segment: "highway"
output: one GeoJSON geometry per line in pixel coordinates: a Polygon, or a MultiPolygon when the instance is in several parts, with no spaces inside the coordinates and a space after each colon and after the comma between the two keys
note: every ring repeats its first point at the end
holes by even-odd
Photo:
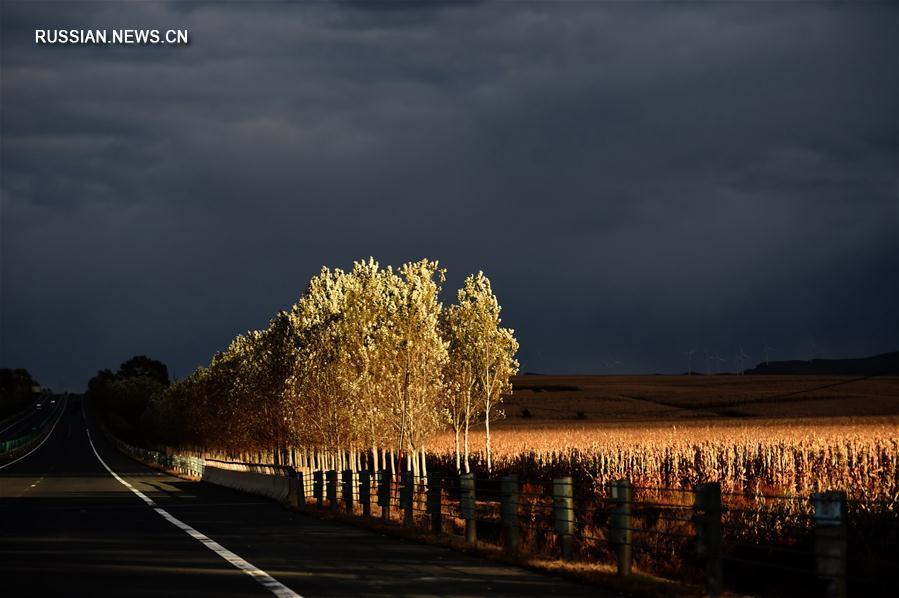
{"type": "Polygon", "coordinates": [[[46,420],[54,417],[62,406],[64,400],[61,396],[41,397],[33,405],[0,426],[0,442],[14,439],[25,435],[38,427],[46,420]],[[40,404],[40,409],[36,406],[40,404]]]}
{"type": "Polygon", "coordinates": [[[77,400],[70,400],[52,434],[37,450],[22,459],[0,469],[0,587],[4,596],[88,595],[95,596],[399,596],[603,596],[601,590],[444,549],[387,536],[284,509],[276,503],[203,482],[190,482],[148,468],[119,453],[85,418],[77,400]]]}

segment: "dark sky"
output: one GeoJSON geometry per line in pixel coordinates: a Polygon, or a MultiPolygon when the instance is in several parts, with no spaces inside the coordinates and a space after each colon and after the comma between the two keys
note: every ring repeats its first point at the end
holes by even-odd
{"type": "Polygon", "coordinates": [[[163,360],[182,378],[240,332],[264,326],[275,310],[290,307],[322,264],[345,267],[369,255],[390,264],[431,256],[448,268],[447,302],[467,273],[484,269],[504,305],[504,323],[516,329],[524,372],[682,372],[694,347],[694,369],[704,369],[703,351],[719,353],[731,370],[739,344],[756,364],[768,342],[778,358],[862,356],[899,348],[899,98],[899,2],[745,2],[693,3],[615,2],[383,4],[321,3],[3,2],[0,124],[2,128],[0,366],[29,368],[45,385],[78,390],[95,371],[142,353],[163,360]],[[36,46],[34,28],[125,28],[189,28],[189,47],[36,46]]]}

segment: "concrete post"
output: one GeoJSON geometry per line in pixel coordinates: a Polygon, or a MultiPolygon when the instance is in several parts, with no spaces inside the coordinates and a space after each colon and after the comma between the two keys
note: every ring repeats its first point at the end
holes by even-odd
{"type": "Polygon", "coordinates": [[[339,507],[337,497],[338,473],[336,470],[328,470],[326,473],[326,489],[328,502],[331,509],[336,511],[339,507]]]}
{"type": "Polygon", "coordinates": [[[367,470],[359,471],[359,500],[362,506],[363,517],[367,518],[371,517],[371,472],[367,470]]]}
{"type": "Polygon", "coordinates": [[[347,513],[352,514],[353,512],[354,484],[354,472],[351,470],[344,470],[342,473],[342,492],[343,500],[347,513]]]}
{"type": "Polygon", "coordinates": [[[378,471],[377,490],[377,502],[381,509],[381,514],[382,518],[386,523],[390,518],[390,472],[386,468],[378,471]]]}
{"type": "Polygon", "coordinates": [[[323,508],[324,496],[324,472],[320,470],[313,471],[313,495],[316,502],[316,506],[319,508],[323,508]]]}
{"type": "Polygon", "coordinates": [[[437,475],[433,475],[428,478],[427,491],[427,511],[429,516],[431,531],[438,534],[442,532],[442,509],[441,505],[442,495],[442,479],[437,475]]]}
{"type": "Polygon", "coordinates": [[[573,485],[571,477],[553,479],[553,501],[554,527],[561,549],[563,560],[570,562],[573,558],[573,536],[574,530],[573,485]]]}
{"type": "Polygon", "coordinates": [[[617,565],[617,572],[619,576],[627,576],[631,574],[632,562],[632,518],[631,514],[632,496],[632,486],[626,478],[614,481],[610,485],[610,495],[615,506],[610,521],[610,541],[616,547],[617,565]]]}
{"type": "Polygon", "coordinates": [[[721,490],[719,482],[699,484],[695,488],[695,504],[694,502],[698,554],[705,564],[706,593],[710,596],[717,596],[721,594],[723,577],[722,569],[721,548],[721,490]]]}
{"type": "Polygon", "coordinates": [[[504,543],[504,550],[508,555],[517,555],[520,545],[519,508],[519,492],[518,475],[510,474],[501,478],[501,515],[504,543]]]}
{"type": "Polygon", "coordinates": [[[846,493],[841,490],[812,494],[814,509],[815,533],[815,549],[816,571],[819,579],[823,582],[826,598],[845,598],[847,591],[846,577],[847,567],[846,493]]]}
{"type": "Polygon", "coordinates": [[[460,475],[460,509],[462,517],[465,521],[465,535],[468,543],[473,544],[477,544],[476,517],[476,504],[475,479],[473,473],[469,473],[460,475]]]}
{"type": "Polygon", "coordinates": [[[404,512],[404,525],[410,528],[414,526],[414,514],[413,510],[414,494],[414,479],[412,471],[403,471],[401,475],[400,498],[400,507],[404,512]]]}

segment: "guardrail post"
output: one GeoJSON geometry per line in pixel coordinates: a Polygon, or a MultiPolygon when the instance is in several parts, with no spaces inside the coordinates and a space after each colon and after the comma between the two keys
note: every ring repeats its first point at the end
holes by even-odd
{"type": "Polygon", "coordinates": [[[326,491],[329,508],[336,511],[339,507],[337,495],[338,493],[337,489],[338,483],[338,472],[335,470],[328,470],[325,475],[326,477],[326,491]]]}
{"type": "Polygon", "coordinates": [[[323,508],[324,496],[324,472],[321,470],[317,470],[313,472],[313,495],[316,502],[316,506],[319,508],[323,508]]]}
{"type": "Polygon", "coordinates": [[[573,556],[574,511],[573,506],[573,484],[571,476],[553,479],[553,501],[554,527],[561,549],[563,561],[571,561],[573,556]]]}
{"type": "Polygon", "coordinates": [[[351,470],[344,470],[342,473],[342,492],[346,510],[349,514],[353,513],[354,478],[354,472],[351,470]]]}
{"type": "Polygon", "coordinates": [[[695,488],[694,519],[696,523],[697,553],[705,564],[706,593],[711,596],[719,596],[722,590],[721,523],[721,488],[718,482],[699,484],[695,488]]]}
{"type": "Polygon", "coordinates": [[[359,500],[361,504],[363,517],[367,518],[371,517],[371,472],[367,470],[363,470],[359,472],[359,500]]]}
{"type": "Polygon", "coordinates": [[[404,512],[404,525],[407,527],[414,527],[413,501],[414,497],[414,479],[412,471],[403,471],[401,475],[401,483],[399,496],[400,498],[400,507],[404,512]]]}
{"type": "Polygon", "coordinates": [[[383,521],[387,522],[390,518],[390,474],[388,470],[384,469],[378,471],[377,488],[377,503],[381,508],[381,516],[383,521]]]}
{"type": "Polygon", "coordinates": [[[426,502],[427,512],[429,516],[431,531],[439,535],[442,531],[442,509],[441,505],[442,495],[442,478],[436,474],[428,477],[426,502]]]}
{"type": "Polygon", "coordinates": [[[617,562],[617,572],[619,576],[627,576],[631,574],[632,562],[632,518],[631,514],[632,496],[632,487],[627,479],[621,479],[610,483],[610,495],[615,505],[610,520],[610,540],[616,550],[617,562]]]}
{"type": "Polygon", "coordinates": [[[465,536],[468,543],[473,544],[477,544],[476,517],[476,503],[475,478],[473,473],[469,473],[460,475],[460,509],[462,517],[465,521],[465,536]]]}
{"type": "Polygon", "coordinates": [[[510,474],[501,478],[501,517],[504,541],[504,550],[507,554],[515,556],[518,552],[520,543],[519,515],[518,513],[519,499],[518,475],[510,474]]]}
{"type": "Polygon", "coordinates": [[[846,583],[847,557],[846,492],[841,491],[830,491],[812,494],[814,509],[815,533],[815,552],[816,570],[818,577],[824,584],[826,598],[845,598],[847,591],[846,583]]]}

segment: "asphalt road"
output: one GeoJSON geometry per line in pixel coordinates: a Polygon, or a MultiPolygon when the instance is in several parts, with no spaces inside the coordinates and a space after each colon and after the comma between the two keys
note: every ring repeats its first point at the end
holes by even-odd
{"type": "Polygon", "coordinates": [[[54,417],[62,407],[64,399],[58,396],[54,396],[41,399],[18,415],[11,421],[5,422],[0,429],[0,441],[5,441],[15,439],[25,435],[37,428],[46,420],[54,417]],[[37,408],[37,404],[41,404],[41,408],[37,408]]]}
{"type": "Polygon", "coordinates": [[[418,544],[289,511],[272,502],[206,483],[185,481],[142,466],[117,451],[95,430],[88,436],[85,419],[76,401],[71,401],[50,438],[30,456],[0,470],[0,592],[5,596],[44,596],[53,594],[87,596],[204,596],[270,596],[281,588],[281,595],[322,596],[458,596],[513,595],[603,596],[602,590],[464,555],[446,549],[418,544]],[[235,559],[255,569],[253,576],[233,565],[235,559]],[[210,549],[210,545],[226,550],[224,557],[210,549]],[[122,483],[126,482],[147,498],[143,499],[122,483]],[[121,478],[117,480],[99,459],[121,478]]]}

